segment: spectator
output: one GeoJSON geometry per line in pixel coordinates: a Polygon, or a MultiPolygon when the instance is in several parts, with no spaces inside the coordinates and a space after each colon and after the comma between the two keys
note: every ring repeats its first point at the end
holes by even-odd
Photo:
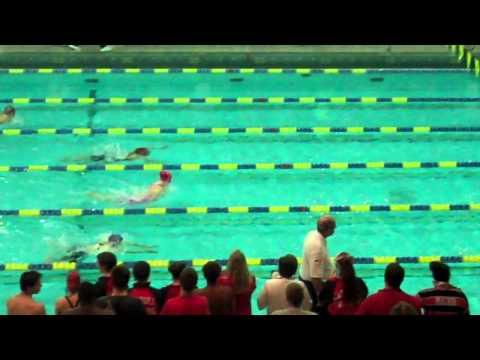
{"type": "Polygon", "coordinates": [[[186,264],[182,262],[173,262],[169,264],[168,270],[172,277],[172,283],[164,287],[159,290],[158,305],[161,310],[165,303],[171,298],[179,296],[181,291],[180,282],[179,280],[181,272],[186,268],[186,264]]]}
{"type": "Polygon", "coordinates": [[[96,284],[97,298],[111,295],[112,291],[112,279],[111,274],[113,269],[117,263],[117,258],[113,253],[109,252],[103,252],[97,255],[97,263],[100,271],[102,275],[98,279],[96,284]]]}
{"type": "Polygon", "coordinates": [[[9,299],[7,303],[7,311],[8,315],[46,315],[46,312],[44,304],[38,302],[33,299],[33,295],[39,293],[41,289],[41,274],[36,271],[29,271],[23,273],[20,278],[20,283],[21,293],[9,299]]]}
{"type": "Polygon", "coordinates": [[[270,314],[277,310],[281,310],[287,308],[288,304],[286,296],[286,287],[291,283],[299,283],[304,290],[303,302],[300,307],[304,310],[310,310],[312,305],[309,293],[304,284],[295,279],[295,275],[298,267],[298,262],[295,256],[289,254],[279,259],[278,272],[273,274],[271,279],[266,281],[265,285],[258,299],[258,306],[260,310],[267,308],[267,314],[270,314]]]}
{"type": "Polygon", "coordinates": [[[129,295],[132,297],[137,298],[143,302],[146,311],[148,315],[155,315],[159,313],[161,309],[159,308],[158,303],[159,291],[151,287],[149,282],[150,272],[150,265],[144,261],[136,262],[133,268],[133,274],[136,281],[130,291],[129,295]]]}
{"type": "Polygon", "coordinates": [[[332,300],[328,307],[328,311],[330,315],[354,315],[356,312],[360,304],[368,295],[368,289],[364,281],[356,276],[355,270],[353,264],[354,260],[352,256],[347,253],[343,252],[336,257],[336,276],[328,281],[334,285],[330,287],[333,289],[332,300]]]}
{"type": "Polygon", "coordinates": [[[469,315],[469,305],[467,297],[462,290],[450,284],[450,269],[447,264],[437,261],[431,262],[429,267],[433,277],[433,288],[421,290],[418,295],[422,302],[422,308],[425,315],[469,315]]]}
{"type": "Polygon", "coordinates": [[[327,249],[327,244],[326,239],[330,236],[334,234],[336,226],[335,218],[327,215],[320,218],[317,222],[317,230],[313,230],[308,233],[304,241],[303,260],[300,279],[304,282],[310,294],[312,301],[312,308],[317,309],[318,297],[326,280],[333,274],[333,266],[329,257],[327,249]]]}
{"type": "Polygon", "coordinates": [[[89,282],[82,282],[79,287],[78,292],[78,306],[72,309],[66,311],[61,314],[64,315],[115,315],[111,309],[104,309],[96,305],[97,296],[95,285],[89,282]]]}
{"type": "Polygon", "coordinates": [[[393,307],[400,302],[405,302],[413,306],[419,311],[421,306],[421,302],[417,297],[411,296],[402,291],[400,287],[404,279],[405,272],[402,266],[397,263],[391,263],[386,267],[385,274],[385,288],[370,296],[365,299],[357,310],[357,315],[389,315],[391,312],[393,307]]]}
{"type": "Polygon", "coordinates": [[[245,255],[240,251],[236,250],[231,255],[228,261],[227,270],[222,274],[218,280],[218,284],[231,287],[232,288],[235,300],[234,311],[234,315],[251,315],[251,296],[256,288],[256,278],[249,272],[245,255]]]}
{"type": "Polygon", "coordinates": [[[207,283],[206,287],[195,292],[199,295],[205,296],[208,300],[210,314],[215,315],[233,315],[234,301],[233,292],[231,288],[223,285],[218,285],[217,281],[221,274],[221,267],[217,262],[209,261],[203,266],[202,271],[207,283]]]}
{"type": "Polygon", "coordinates": [[[58,316],[68,310],[72,309],[78,306],[78,292],[80,284],[80,277],[78,272],[74,271],[70,272],[67,278],[67,295],[63,297],[56,302],[55,308],[55,312],[58,316]]]}
{"type": "Polygon", "coordinates": [[[196,271],[192,268],[185,268],[182,272],[179,279],[181,288],[181,295],[168,300],[162,310],[162,315],[209,315],[209,310],[208,301],[206,297],[198,295],[193,291],[196,289],[198,278],[196,271]]]}
{"type": "Polygon", "coordinates": [[[390,315],[420,315],[419,311],[413,306],[411,304],[404,302],[398,302],[392,309],[390,313],[390,315]]]}
{"type": "Polygon", "coordinates": [[[274,311],[271,315],[317,315],[316,313],[309,311],[302,310],[301,307],[304,300],[305,290],[303,286],[296,282],[291,282],[286,288],[286,297],[288,304],[287,308],[280,310],[274,311]]]}
{"type": "Polygon", "coordinates": [[[98,299],[98,305],[103,308],[111,308],[116,315],[146,315],[145,307],[141,300],[128,296],[128,285],[130,277],[130,270],[124,265],[119,265],[114,267],[111,273],[112,284],[113,288],[111,296],[108,296],[98,299]]]}

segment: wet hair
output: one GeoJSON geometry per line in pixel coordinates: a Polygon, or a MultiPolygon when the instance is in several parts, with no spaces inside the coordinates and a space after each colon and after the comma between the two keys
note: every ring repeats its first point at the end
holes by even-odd
{"type": "Polygon", "coordinates": [[[181,273],[179,278],[181,287],[185,292],[190,293],[195,289],[197,285],[198,277],[197,272],[192,268],[189,267],[184,269],[181,273]]]}
{"type": "Polygon", "coordinates": [[[450,269],[448,265],[439,261],[434,261],[430,263],[429,267],[433,277],[435,281],[442,282],[448,282],[450,279],[450,269]]]}
{"type": "Polygon", "coordinates": [[[100,267],[102,267],[108,272],[112,271],[112,269],[116,266],[117,262],[117,258],[116,257],[113,253],[109,252],[103,252],[97,255],[97,261],[100,267]]]}
{"type": "Polygon", "coordinates": [[[117,243],[117,244],[122,242],[123,241],[123,237],[119,234],[111,234],[108,239],[108,242],[111,243],[117,243]]]}
{"type": "Polygon", "coordinates": [[[387,285],[395,289],[399,289],[404,279],[405,273],[405,272],[403,268],[400,264],[396,263],[391,263],[386,267],[385,274],[385,281],[387,285]]]}
{"type": "Polygon", "coordinates": [[[128,285],[130,278],[130,270],[124,265],[119,265],[114,267],[111,274],[112,282],[113,287],[120,290],[124,290],[128,289],[128,285]]]}
{"type": "Polygon", "coordinates": [[[347,303],[352,304],[357,304],[360,300],[360,295],[357,290],[356,275],[355,270],[353,264],[353,259],[348,253],[342,252],[337,256],[336,263],[339,272],[338,276],[343,282],[343,293],[342,300],[347,303]]]}
{"type": "Polygon", "coordinates": [[[24,292],[31,288],[35,286],[41,278],[41,274],[39,272],[35,271],[27,271],[22,274],[20,278],[20,288],[22,292],[24,292]]]}
{"type": "Polygon", "coordinates": [[[404,302],[399,302],[391,309],[390,314],[391,315],[419,315],[418,311],[415,307],[408,303],[404,302]]]}
{"type": "Polygon", "coordinates": [[[150,275],[150,266],[147,262],[143,261],[139,261],[134,264],[133,270],[133,274],[136,281],[142,282],[146,282],[148,279],[150,275]]]}
{"type": "Polygon", "coordinates": [[[16,111],[16,109],[12,106],[9,105],[4,108],[3,113],[7,115],[15,115],[16,111]]]}
{"type": "Polygon", "coordinates": [[[249,272],[245,255],[239,250],[235,250],[230,256],[227,265],[227,270],[228,274],[232,277],[233,281],[233,285],[234,291],[242,290],[248,288],[250,281],[250,272],[249,272]]]}
{"type": "Polygon", "coordinates": [[[289,278],[296,274],[298,266],[298,262],[297,259],[294,255],[288,254],[278,259],[280,260],[279,261],[278,266],[279,273],[282,277],[287,278],[289,278]]]}
{"type": "Polygon", "coordinates": [[[219,277],[221,273],[221,265],[214,261],[209,261],[204,265],[202,269],[203,275],[206,280],[208,285],[214,285],[219,277]]]}
{"type": "Polygon", "coordinates": [[[169,265],[168,270],[174,280],[178,280],[182,271],[186,268],[186,264],[182,262],[173,262],[169,265]]]}
{"type": "Polygon", "coordinates": [[[286,288],[286,296],[288,303],[297,308],[300,308],[304,299],[304,291],[303,287],[299,284],[295,282],[291,282],[286,288]]]}
{"type": "Polygon", "coordinates": [[[150,150],[148,148],[142,147],[140,148],[136,148],[134,151],[134,153],[140,155],[144,156],[148,156],[150,154],[150,150]]]}
{"type": "Polygon", "coordinates": [[[95,286],[91,283],[86,281],[87,282],[82,282],[79,287],[78,294],[78,300],[80,305],[90,305],[94,304],[97,298],[97,294],[95,286]]]}

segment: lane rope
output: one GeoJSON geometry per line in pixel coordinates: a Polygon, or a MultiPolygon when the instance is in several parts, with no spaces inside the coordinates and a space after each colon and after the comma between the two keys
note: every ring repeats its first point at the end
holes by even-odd
{"type": "Polygon", "coordinates": [[[223,135],[227,135],[246,134],[251,135],[274,134],[330,134],[343,133],[352,134],[375,133],[386,133],[390,134],[401,133],[412,133],[416,134],[427,133],[433,133],[480,132],[480,126],[405,126],[401,127],[391,126],[369,127],[356,126],[346,127],[300,127],[286,126],[284,127],[215,127],[195,128],[191,127],[175,128],[124,128],[120,127],[112,128],[50,128],[28,129],[0,129],[0,135],[8,136],[47,135],[76,135],[80,136],[97,135],[108,135],[112,136],[131,135],[200,135],[204,134],[223,135]]]}
{"type": "Polygon", "coordinates": [[[377,162],[342,162],[320,163],[303,162],[287,163],[226,163],[206,164],[194,163],[166,164],[156,163],[131,165],[117,164],[92,165],[80,164],[58,165],[28,165],[20,166],[0,165],[0,172],[79,172],[102,171],[110,172],[135,171],[159,171],[163,170],[186,171],[229,171],[252,170],[311,170],[322,169],[326,170],[379,169],[417,169],[421,168],[425,169],[438,168],[480,168],[480,161],[434,161],[426,162],[414,161],[392,162],[377,162]]]}
{"type": "Polygon", "coordinates": [[[113,208],[91,209],[73,208],[47,209],[13,209],[9,210],[5,209],[0,210],[0,216],[17,217],[32,217],[47,216],[66,217],[89,216],[118,216],[141,215],[164,215],[171,214],[175,215],[184,214],[194,215],[207,214],[220,214],[271,213],[325,213],[348,212],[358,213],[367,212],[417,212],[476,211],[480,210],[480,203],[464,204],[450,204],[441,203],[437,204],[395,204],[373,205],[364,204],[350,205],[321,205],[299,206],[284,206],[280,205],[270,206],[241,206],[219,207],[189,207],[167,208],[163,207],[151,208],[113,208]]]}
{"type": "Polygon", "coordinates": [[[225,104],[266,104],[311,104],[326,103],[339,105],[349,103],[375,104],[380,103],[406,104],[409,103],[476,103],[480,102],[480,97],[201,97],[197,98],[183,97],[164,98],[156,97],[135,97],[131,98],[121,97],[95,98],[86,97],[80,98],[60,98],[56,97],[42,98],[26,98],[6,98],[0,99],[0,103],[7,104],[23,105],[34,104],[49,104],[53,105],[68,104],[77,104],[81,105],[102,104],[122,105],[129,104],[144,104],[148,105],[165,104],[175,104],[179,105],[196,104],[208,104],[212,105],[225,104]]]}
{"type": "MultiPolygon", "coordinates": [[[[355,264],[366,265],[388,264],[394,262],[409,264],[426,264],[432,261],[440,261],[444,263],[480,263],[480,255],[466,255],[462,256],[385,256],[363,257],[354,257],[355,264]]],[[[35,264],[29,263],[16,262],[10,263],[0,264],[0,271],[56,270],[82,270],[98,269],[97,263],[93,262],[64,262],[42,263],[35,264]]],[[[185,263],[189,266],[199,267],[210,261],[215,261],[222,265],[227,265],[228,259],[201,259],[179,260],[169,260],[159,259],[157,260],[146,260],[152,268],[167,268],[173,261],[180,261],[185,263]]],[[[273,266],[278,265],[278,259],[274,258],[247,258],[247,264],[251,266],[273,266]]],[[[127,261],[122,263],[129,267],[133,267],[135,262],[131,261],[127,261]]],[[[297,257],[299,264],[302,264],[303,258],[297,257]]],[[[334,256],[330,260],[335,261],[334,256]]]]}

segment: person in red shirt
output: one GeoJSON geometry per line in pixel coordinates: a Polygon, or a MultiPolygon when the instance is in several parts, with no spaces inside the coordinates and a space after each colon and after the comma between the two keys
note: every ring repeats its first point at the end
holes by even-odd
{"type": "Polygon", "coordinates": [[[400,287],[404,279],[405,272],[402,266],[397,263],[391,263],[386,267],[385,274],[385,288],[366,298],[361,304],[356,313],[358,315],[389,315],[395,305],[396,305],[400,302],[404,302],[409,304],[416,308],[420,313],[421,303],[419,298],[407,294],[400,289],[400,287]]]}
{"type": "Polygon", "coordinates": [[[168,270],[172,277],[172,283],[160,289],[159,288],[158,306],[160,310],[161,310],[166,302],[170,299],[179,296],[181,290],[179,278],[182,271],[186,268],[186,264],[182,262],[173,262],[169,264],[168,270]]]}
{"type": "Polygon", "coordinates": [[[180,275],[179,281],[180,281],[181,291],[180,296],[169,299],[164,306],[161,315],[210,315],[208,301],[206,297],[198,295],[194,292],[197,286],[198,276],[196,271],[192,268],[185,268],[180,275]]]}
{"type": "Polygon", "coordinates": [[[368,295],[368,289],[364,281],[356,276],[355,270],[353,265],[354,259],[350,254],[343,252],[338,255],[336,259],[336,275],[328,281],[333,283],[333,294],[332,301],[327,308],[330,315],[354,315],[356,312],[360,304],[368,295]]]}
{"type": "Polygon", "coordinates": [[[95,285],[97,292],[97,296],[98,298],[111,295],[113,289],[112,282],[111,274],[113,270],[117,263],[117,259],[114,253],[108,252],[103,252],[97,255],[97,261],[98,267],[102,275],[98,279],[95,285]]]}
{"type": "Polygon", "coordinates": [[[161,310],[158,305],[159,290],[151,287],[149,282],[150,272],[150,266],[147,262],[143,261],[139,261],[134,264],[133,270],[133,274],[136,281],[133,286],[133,287],[129,292],[129,296],[140,299],[143,303],[146,311],[148,315],[154,315],[158,314],[161,310]]]}
{"type": "Polygon", "coordinates": [[[251,275],[248,269],[247,262],[244,254],[240,251],[236,249],[231,255],[228,261],[227,270],[222,274],[218,280],[218,285],[230,286],[233,291],[235,299],[234,311],[233,315],[252,315],[251,306],[251,297],[256,287],[256,280],[255,276],[251,275]]]}

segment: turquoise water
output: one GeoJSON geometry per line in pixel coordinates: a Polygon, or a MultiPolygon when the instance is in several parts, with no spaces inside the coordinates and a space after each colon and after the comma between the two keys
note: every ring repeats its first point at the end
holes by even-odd
{"type": "MultiPolygon", "coordinates": [[[[149,162],[174,164],[185,163],[331,162],[402,161],[479,161],[478,134],[426,134],[278,134],[217,136],[212,134],[191,135],[61,136],[0,136],[0,165],[64,165],[74,162],[70,159],[115,145],[127,151],[142,146],[153,148],[149,162]]],[[[276,258],[289,252],[301,256],[303,236],[314,226],[316,214],[231,214],[64,218],[2,218],[0,226],[0,262],[42,263],[58,256],[67,246],[93,243],[111,232],[121,232],[127,239],[155,246],[159,254],[120,254],[120,260],[160,259],[226,258],[233,249],[240,248],[251,258],[276,258]]],[[[167,196],[150,205],[157,207],[311,205],[386,204],[479,203],[478,183],[479,169],[371,169],[317,170],[210,171],[174,171],[173,185],[167,196]]],[[[370,82],[370,75],[247,75],[42,75],[1,76],[0,98],[25,97],[89,97],[94,92],[97,97],[198,97],[338,96],[475,97],[480,96],[480,82],[469,73],[415,74],[383,74],[384,82],[370,82]],[[231,78],[243,78],[243,82],[230,82],[231,78]],[[85,82],[97,78],[97,83],[85,82]]],[[[200,127],[428,126],[479,126],[477,118],[479,104],[365,104],[205,105],[97,105],[88,106],[68,105],[18,105],[16,120],[2,128],[200,127]]],[[[417,212],[413,213],[337,213],[338,231],[329,243],[331,255],[347,250],[357,257],[376,256],[480,255],[479,228],[480,213],[472,212],[417,212]]],[[[113,195],[128,195],[142,190],[157,178],[157,172],[74,172],[0,173],[1,209],[36,208],[97,208],[118,206],[116,202],[96,201],[87,195],[93,190],[113,195]]],[[[476,286],[477,267],[463,265],[454,268],[454,283],[463,287],[470,299],[473,313],[480,313],[480,294],[476,286]]],[[[54,300],[64,293],[63,273],[45,272],[45,284],[39,299],[45,301],[51,313],[54,300]]],[[[406,291],[415,292],[432,284],[426,265],[407,266],[406,291]]],[[[18,273],[4,272],[0,275],[0,302],[18,291],[18,273]]],[[[359,272],[366,277],[371,293],[378,290],[383,284],[382,270],[360,265],[359,272]]],[[[260,278],[258,292],[272,269],[253,268],[260,278]]],[[[154,285],[166,284],[168,278],[164,272],[155,272],[154,285]]],[[[96,278],[95,272],[84,272],[88,278],[96,278]]]]}

